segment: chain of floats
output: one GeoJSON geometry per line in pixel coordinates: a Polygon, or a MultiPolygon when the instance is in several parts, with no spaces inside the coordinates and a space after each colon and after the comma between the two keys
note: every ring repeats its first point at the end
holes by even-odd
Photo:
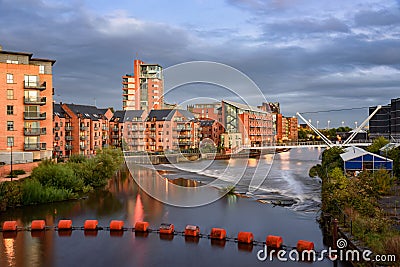
{"type": "MultiPolygon", "coordinates": [[[[97,231],[110,231],[111,234],[123,235],[124,232],[133,232],[142,234],[153,233],[158,234],[162,237],[171,238],[174,236],[182,236],[186,238],[199,239],[209,239],[213,242],[217,241],[221,242],[222,247],[227,242],[232,242],[247,246],[250,251],[253,245],[263,247],[266,245],[270,248],[274,249],[290,251],[295,250],[302,252],[306,250],[314,250],[314,243],[306,240],[299,240],[296,247],[284,245],[282,237],[270,235],[266,237],[266,242],[254,240],[254,235],[250,232],[239,232],[237,237],[232,237],[226,236],[226,231],[222,228],[212,228],[211,233],[209,234],[200,233],[200,227],[192,225],[187,225],[184,231],[176,231],[173,224],[161,224],[160,229],[151,229],[148,222],[136,222],[135,227],[124,227],[124,222],[115,220],[111,221],[110,226],[106,227],[99,226],[97,220],[86,220],[83,227],[72,226],[72,220],[60,220],[57,226],[46,226],[45,220],[33,220],[30,227],[24,227],[18,226],[16,221],[5,221],[0,231],[3,232],[3,237],[10,236],[15,238],[18,231],[29,231],[33,234],[43,232],[47,230],[51,230],[58,231],[59,235],[68,236],[72,234],[72,231],[83,230],[85,233],[97,235],[97,231]]],[[[321,255],[321,252],[315,251],[316,256],[321,255]]]]}

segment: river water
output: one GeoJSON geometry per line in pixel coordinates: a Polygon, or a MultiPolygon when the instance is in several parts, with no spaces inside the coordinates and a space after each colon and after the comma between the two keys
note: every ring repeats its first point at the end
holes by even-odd
{"type": "MultiPolygon", "coordinates": [[[[241,172],[238,168],[243,165],[243,159],[234,159],[230,161],[204,161],[181,163],[174,165],[157,165],[157,171],[135,165],[131,167],[132,175],[127,170],[119,172],[109,183],[107,190],[98,190],[90,194],[87,199],[34,206],[17,208],[0,213],[0,223],[6,220],[17,220],[19,225],[28,227],[31,221],[37,219],[46,219],[46,225],[52,226],[57,224],[60,219],[71,219],[74,226],[83,226],[86,219],[97,219],[100,226],[108,226],[111,220],[123,220],[126,227],[131,227],[138,221],[149,221],[151,229],[157,229],[161,223],[173,223],[177,231],[182,231],[187,224],[198,225],[202,233],[209,234],[213,226],[226,229],[228,237],[235,237],[239,231],[252,231],[256,241],[265,241],[267,235],[281,235],[286,246],[293,247],[301,239],[313,241],[318,252],[324,248],[322,233],[316,220],[320,204],[320,181],[308,177],[308,169],[318,161],[321,150],[313,149],[294,149],[288,152],[277,154],[272,163],[271,158],[247,159],[247,167],[241,172]],[[226,196],[208,204],[189,208],[178,207],[174,199],[179,194],[166,179],[188,178],[201,183],[205,189],[208,198],[221,194],[217,188],[224,186],[230,175],[234,176],[240,173],[241,178],[235,189],[247,197],[240,197],[233,195],[226,196]],[[149,188],[161,193],[155,198],[170,197],[172,205],[164,204],[145,193],[149,188]],[[268,174],[259,187],[249,189],[250,179],[268,174]],[[286,207],[275,206],[269,202],[279,201],[294,204],[286,207]],[[155,173],[162,173],[161,177],[155,173]]],[[[208,239],[190,240],[178,235],[168,239],[153,232],[143,236],[129,230],[118,236],[111,235],[109,231],[102,230],[90,234],[80,230],[74,230],[70,236],[60,236],[58,232],[51,229],[42,234],[21,231],[14,237],[0,236],[0,266],[173,266],[334,266],[328,259],[318,262],[281,262],[276,259],[264,261],[257,260],[257,253],[263,246],[243,247],[234,242],[212,242],[208,239]]],[[[185,201],[188,195],[178,197],[180,201],[185,201]]]]}

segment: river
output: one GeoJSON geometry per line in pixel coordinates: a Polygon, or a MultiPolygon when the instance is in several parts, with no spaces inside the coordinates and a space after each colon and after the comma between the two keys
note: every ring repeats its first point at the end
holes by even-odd
{"type": "MultiPolygon", "coordinates": [[[[202,161],[156,166],[157,172],[170,179],[186,178],[195,180],[202,184],[210,184],[214,186],[203,186],[211,197],[220,194],[217,188],[225,184],[214,178],[240,174],[241,178],[235,189],[247,197],[231,195],[223,197],[216,201],[196,207],[185,208],[177,206],[172,198],[172,205],[159,202],[144,192],[151,188],[163,193],[155,198],[166,197],[165,193],[173,191],[173,196],[179,195],[165,178],[156,177],[156,171],[136,166],[131,168],[135,180],[127,170],[118,173],[109,183],[107,190],[98,190],[88,195],[86,199],[10,209],[0,214],[0,223],[7,220],[17,220],[19,225],[28,227],[31,221],[37,219],[46,219],[46,225],[53,226],[61,219],[71,219],[74,226],[83,226],[86,219],[97,219],[100,226],[108,226],[111,220],[123,220],[126,227],[131,227],[138,221],[148,221],[152,229],[158,228],[161,223],[173,223],[177,231],[182,231],[187,224],[198,225],[202,233],[208,234],[214,226],[226,229],[228,237],[235,237],[240,230],[253,232],[255,241],[265,241],[267,235],[281,235],[286,246],[296,246],[297,241],[302,239],[314,242],[316,252],[326,248],[320,228],[316,221],[320,205],[320,181],[308,177],[308,169],[317,163],[321,150],[313,149],[293,149],[290,151],[277,154],[272,163],[271,158],[247,159],[247,166],[242,173],[237,168],[243,165],[243,159],[233,159],[229,161],[202,161]],[[259,187],[249,190],[250,179],[268,174],[259,187]],[[275,206],[268,202],[277,200],[290,201],[293,205],[287,207],[275,206]],[[138,186],[137,182],[143,185],[143,189],[138,186]]],[[[271,261],[261,261],[257,259],[257,253],[263,246],[243,247],[234,242],[212,242],[208,239],[189,240],[179,235],[168,238],[152,233],[141,235],[131,231],[127,231],[118,236],[111,235],[109,231],[101,230],[89,236],[81,230],[74,230],[70,236],[61,236],[55,231],[51,229],[42,234],[21,231],[13,238],[0,237],[0,266],[32,267],[53,266],[303,266],[334,266],[328,258],[318,262],[280,262],[275,258],[271,261]]]]}

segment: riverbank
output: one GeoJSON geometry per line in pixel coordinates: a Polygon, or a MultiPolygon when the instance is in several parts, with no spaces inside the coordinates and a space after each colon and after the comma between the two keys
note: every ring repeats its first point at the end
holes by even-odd
{"type": "MultiPolygon", "coordinates": [[[[318,174],[322,180],[322,211],[321,222],[325,230],[325,236],[331,240],[333,247],[338,236],[332,232],[333,223],[334,219],[338,219],[339,227],[338,233],[357,249],[361,252],[367,248],[373,251],[374,255],[395,255],[397,259],[400,259],[400,233],[396,228],[396,223],[385,211],[380,201],[390,195],[397,181],[392,175],[385,170],[381,170],[373,172],[364,171],[359,173],[356,177],[345,176],[343,170],[343,162],[339,156],[343,152],[341,148],[332,148],[324,151],[321,165],[314,167],[310,170],[310,175],[318,174]]],[[[386,265],[393,265],[393,262],[387,262],[386,265]]]]}
{"type": "Polygon", "coordinates": [[[76,199],[81,195],[87,193],[95,188],[105,186],[107,182],[120,167],[123,161],[122,154],[119,150],[106,149],[99,152],[95,157],[88,159],[83,156],[72,156],[67,163],[56,163],[50,160],[44,160],[33,170],[29,177],[15,179],[6,181],[0,183],[0,211],[19,206],[37,204],[76,199]]]}

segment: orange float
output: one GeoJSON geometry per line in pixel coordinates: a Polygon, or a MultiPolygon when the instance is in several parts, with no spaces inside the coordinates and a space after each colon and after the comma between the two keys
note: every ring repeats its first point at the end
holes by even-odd
{"type": "Polygon", "coordinates": [[[313,250],[314,248],[314,243],[309,241],[303,240],[299,240],[297,244],[297,248],[296,246],[298,252],[301,252],[307,250],[313,250]]]}
{"type": "Polygon", "coordinates": [[[84,224],[84,230],[97,230],[98,228],[98,221],[96,220],[86,220],[84,224]]]}
{"type": "Polygon", "coordinates": [[[72,228],[72,220],[60,220],[58,224],[58,230],[71,230],[72,228]]]}
{"type": "Polygon", "coordinates": [[[212,228],[210,236],[211,239],[225,240],[226,236],[226,232],[225,229],[219,228],[212,228]]]}
{"type": "Polygon", "coordinates": [[[267,247],[276,248],[281,248],[283,241],[282,237],[278,236],[270,235],[268,235],[266,239],[266,243],[267,247]]]}
{"type": "Polygon", "coordinates": [[[33,231],[44,230],[46,225],[45,222],[45,220],[33,220],[31,224],[31,230],[33,231]]]}
{"type": "Polygon", "coordinates": [[[17,231],[17,221],[5,221],[4,223],[3,221],[2,231],[17,231]]]}
{"type": "Polygon", "coordinates": [[[149,223],[147,222],[136,222],[134,228],[135,228],[135,232],[146,232],[148,231],[149,223]]]}
{"type": "Polygon", "coordinates": [[[159,232],[161,234],[166,234],[170,235],[173,234],[174,230],[174,225],[172,224],[167,224],[163,223],[160,225],[159,232]]]}
{"type": "Polygon", "coordinates": [[[185,229],[185,233],[184,231],[185,236],[188,236],[195,237],[199,236],[200,232],[200,230],[198,226],[191,225],[187,225],[185,229]]]}
{"type": "Polygon", "coordinates": [[[113,220],[110,223],[110,231],[122,231],[123,229],[124,223],[123,221],[113,220]]]}
{"type": "Polygon", "coordinates": [[[249,244],[253,242],[254,238],[254,237],[253,233],[249,232],[239,232],[237,238],[239,243],[244,243],[249,244]]]}

